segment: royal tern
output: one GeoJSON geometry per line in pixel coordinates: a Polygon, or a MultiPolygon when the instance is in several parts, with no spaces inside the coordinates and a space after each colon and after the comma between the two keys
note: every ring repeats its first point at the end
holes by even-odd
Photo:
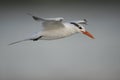
{"type": "Polygon", "coordinates": [[[43,40],[53,40],[62,38],[70,36],[76,33],[79,33],[80,32],[84,34],[93,39],[94,39],[94,36],[89,32],[84,28],[86,27],[83,27],[83,24],[87,24],[87,20],[86,19],[77,21],[65,22],[63,22],[64,18],[60,17],[54,18],[41,18],[30,14],[35,21],[39,21],[42,22],[43,31],[39,33],[38,33],[33,36],[29,38],[14,42],[9,44],[10,45],[12,45],[20,42],[32,40],[32,41],[43,40]]]}

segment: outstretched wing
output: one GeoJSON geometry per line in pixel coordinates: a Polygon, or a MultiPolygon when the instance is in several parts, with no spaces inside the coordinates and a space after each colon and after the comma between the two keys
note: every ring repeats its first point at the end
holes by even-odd
{"type": "Polygon", "coordinates": [[[87,22],[89,22],[85,19],[77,21],[78,24],[83,24],[87,25],[87,22]]]}
{"type": "Polygon", "coordinates": [[[31,15],[34,20],[37,21],[42,21],[42,23],[44,30],[52,30],[62,28],[64,27],[63,21],[65,19],[61,17],[53,18],[42,18],[35,16],[31,14],[28,15],[31,15]]]}
{"type": "Polygon", "coordinates": [[[83,24],[87,25],[87,21],[88,22],[86,19],[82,19],[84,20],[72,21],[70,22],[74,22],[78,24],[83,24]]]}
{"type": "Polygon", "coordinates": [[[43,18],[36,16],[35,16],[30,13],[26,13],[31,16],[32,16],[33,19],[37,21],[59,21],[61,22],[65,19],[63,17],[51,18],[43,18]]]}

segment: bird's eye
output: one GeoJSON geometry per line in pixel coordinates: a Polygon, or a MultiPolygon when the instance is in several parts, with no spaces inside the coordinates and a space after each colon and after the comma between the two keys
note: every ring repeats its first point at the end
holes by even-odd
{"type": "Polygon", "coordinates": [[[81,29],[83,28],[79,26],[79,29],[81,29]]]}

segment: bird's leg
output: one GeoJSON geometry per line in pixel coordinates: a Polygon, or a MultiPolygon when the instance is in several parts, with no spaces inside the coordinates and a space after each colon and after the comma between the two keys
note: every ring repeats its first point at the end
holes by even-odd
{"type": "Polygon", "coordinates": [[[35,41],[39,40],[39,39],[43,36],[40,36],[31,40],[35,41]]]}

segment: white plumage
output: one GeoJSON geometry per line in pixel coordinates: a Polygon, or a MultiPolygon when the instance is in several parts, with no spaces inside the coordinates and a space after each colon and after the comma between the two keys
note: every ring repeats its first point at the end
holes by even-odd
{"type": "Polygon", "coordinates": [[[94,38],[89,32],[85,30],[85,29],[82,25],[82,24],[86,24],[87,23],[86,19],[78,21],[67,22],[63,22],[64,18],[60,17],[56,18],[42,18],[34,16],[30,14],[33,18],[35,21],[39,21],[42,22],[43,31],[39,33],[35,34],[36,35],[29,38],[14,42],[10,44],[10,45],[25,41],[31,40],[35,41],[40,40],[51,40],[63,38],[69,36],[70,36],[76,33],[81,32],[92,38],[94,38]]]}

